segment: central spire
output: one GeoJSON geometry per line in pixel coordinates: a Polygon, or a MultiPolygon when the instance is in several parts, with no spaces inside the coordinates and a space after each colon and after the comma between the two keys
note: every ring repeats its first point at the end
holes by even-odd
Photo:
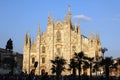
{"type": "Polygon", "coordinates": [[[38,25],[38,34],[40,34],[40,22],[38,25]]]}
{"type": "Polygon", "coordinates": [[[68,3],[68,15],[71,15],[70,5],[68,3]]]}
{"type": "Polygon", "coordinates": [[[68,22],[71,26],[71,14],[70,5],[68,5],[68,22]]]}

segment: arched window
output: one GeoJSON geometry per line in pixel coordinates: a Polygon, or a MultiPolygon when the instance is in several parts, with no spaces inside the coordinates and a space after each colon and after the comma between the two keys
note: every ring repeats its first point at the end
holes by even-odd
{"type": "Polygon", "coordinates": [[[45,74],[45,69],[42,69],[41,71],[41,75],[45,74]]]}
{"type": "Polygon", "coordinates": [[[61,35],[60,31],[57,31],[56,36],[57,34],[57,38],[56,38],[58,42],[61,41],[61,35]]]}
{"type": "Polygon", "coordinates": [[[45,58],[43,56],[42,61],[42,63],[45,63],[45,58]]]}
{"type": "Polygon", "coordinates": [[[35,62],[35,58],[33,57],[32,59],[32,63],[34,63],[35,62]]]}
{"type": "Polygon", "coordinates": [[[56,55],[59,56],[61,55],[61,48],[56,48],[56,55]]]}
{"type": "Polygon", "coordinates": [[[45,48],[46,47],[42,46],[42,53],[45,53],[45,48]]]}
{"type": "Polygon", "coordinates": [[[60,55],[60,48],[57,48],[57,54],[60,55]]]}

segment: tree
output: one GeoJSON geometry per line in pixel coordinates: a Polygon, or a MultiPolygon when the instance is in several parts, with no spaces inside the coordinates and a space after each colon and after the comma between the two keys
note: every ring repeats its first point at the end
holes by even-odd
{"type": "Polygon", "coordinates": [[[97,77],[97,71],[99,71],[99,69],[101,66],[100,67],[100,62],[96,62],[98,61],[94,62],[94,64],[93,68],[95,69],[96,75],[97,77]]]}
{"type": "Polygon", "coordinates": [[[81,80],[81,67],[84,57],[84,52],[80,51],[82,52],[76,53],[74,55],[75,60],[77,60],[78,71],[80,72],[78,72],[79,76],[79,80],[81,80]]]}
{"type": "Polygon", "coordinates": [[[74,58],[70,59],[69,69],[71,70],[72,68],[72,74],[76,75],[77,62],[76,62],[74,58]]]}
{"type": "Polygon", "coordinates": [[[83,71],[84,73],[83,74],[87,75],[87,73],[86,72],[89,67],[89,65],[88,61],[84,61],[83,67],[83,71]]]}
{"type": "Polygon", "coordinates": [[[72,73],[75,80],[77,66],[77,63],[74,58],[71,58],[70,60],[69,69],[67,70],[72,70],[72,73]]]}
{"type": "Polygon", "coordinates": [[[6,50],[12,51],[13,49],[13,40],[12,42],[11,37],[7,42],[6,46],[6,50]]]}
{"type": "Polygon", "coordinates": [[[95,60],[93,68],[95,69],[96,75],[97,77],[97,72],[99,71],[101,75],[101,70],[103,67],[103,65],[101,65],[103,58],[102,56],[98,56],[98,54],[95,58],[95,60]]]}
{"type": "Polygon", "coordinates": [[[60,57],[57,56],[57,58],[56,56],[54,60],[51,60],[52,66],[51,71],[52,69],[52,73],[56,73],[56,80],[60,80],[61,75],[62,71],[65,71],[65,67],[66,61],[64,58],[60,57]]]}
{"type": "Polygon", "coordinates": [[[89,64],[90,72],[90,80],[91,80],[92,74],[92,66],[94,58],[92,57],[93,58],[89,58],[91,57],[87,58],[89,64]]]}
{"type": "Polygon", "coordinates": [[[100,49],[103,55],[103,60],[104,58],[104,53],[109,50],[106,48],[102,48],[100,49]]]}
{"type": "Polygon", "coordinates": [[[106,79],[109,80],[109,67],[113,64],[113,60],[112,57],[106,57],[104,60],[103,58],[102,65],[106,66],[105,67],[105,69],[106,79]]]}

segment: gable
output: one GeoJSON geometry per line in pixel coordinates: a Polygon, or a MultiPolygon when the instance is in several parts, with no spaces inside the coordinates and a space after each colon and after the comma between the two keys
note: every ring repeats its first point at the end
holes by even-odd
{"type": "Polygon", "coordinates": [[[63,24],[62,21],[58,20],[55,22],[55,29],[58,29],[56,30],[61,29],[63,28],[63,24]]]}

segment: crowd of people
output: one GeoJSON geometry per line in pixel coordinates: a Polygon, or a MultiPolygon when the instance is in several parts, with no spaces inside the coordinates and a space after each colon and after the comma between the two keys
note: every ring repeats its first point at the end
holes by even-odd
{"type": "Polygon", "coordinates": [[[41,76],[35,75],[31,72],[30,74],[26,74],[22,72],[21,74],[14,74],[14,75],[10,73],[8,74],[0,75],[0,80],[50,80],[49,76],[48,76],[47,72],[43,75],[41,76]]]}
{"type": "MultiPolygon", "coordinates": [[[[34,70],[33,72],[32,70],[30,74],[26,74],[22,72],[21,74],[14,74],[14,75],[10,73],[8,74],[0,75],[0,80],[56,80],[55,76],[50,75],[52,76],[48,75],[48,73],[46,72],[40,76],[34,74],[34,70]]],[[[81,78],[81,80],[106,80],[107,79],[103,76],[95,77],[95,76],[90,79],[88,78],[90,77],[86,75],[82,75],[81,78]]],[[[78,80],[78,76],[74,77],[73,75],[68,75],[70,76],[63,76],[62,75],[61,80],[78,80]]],[[[116,77],[110,77],[109,80],[120,80],[116,77]]]]}

